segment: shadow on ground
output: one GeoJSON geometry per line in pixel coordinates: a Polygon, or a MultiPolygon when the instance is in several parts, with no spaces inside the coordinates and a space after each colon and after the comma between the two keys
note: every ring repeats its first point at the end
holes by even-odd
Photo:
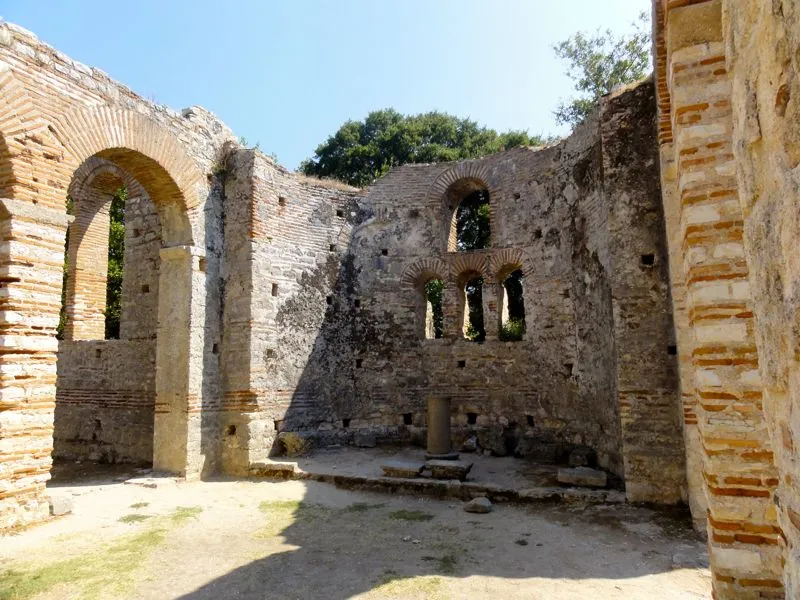
{"type": "MultiPolygon", "coordinates": [[[[463,584],[488,586],[484,589],[464,589],[468,595],[532,598],[552,598],[542,586],[567,585],[554,580],[623,580],[672,571],[675,552],[702,563],[705,552],[685,512],[678,510],[656,510],[626,506],[592,506],[536,505],[532,507],[498,506],[488,515],[466,513],[459,502],[414,499],[379,495],[354,493],[355,504],[331,506],[329,485],[309,483],[303,502],[263,503],[267,535],[281,536],[292,549],[256,559],[181,597],[185,600],[211,600],[233,598],[248,600],[280,598],[342,600],[372,591],[367,597],[450,598],[444,589],[450,577],[461,580],[473,576],[489,578],[463,584]]],[[[662,596],[654,582],[653,598],[678,598],[665,589],[662,596]]],[[[593,596],[590,582],[585,598],[593,596]]],[[[688,593],[680,598],[703,597],[688,593]]],[[[585,597],[566,594],[558,598],[585,597]]]]}

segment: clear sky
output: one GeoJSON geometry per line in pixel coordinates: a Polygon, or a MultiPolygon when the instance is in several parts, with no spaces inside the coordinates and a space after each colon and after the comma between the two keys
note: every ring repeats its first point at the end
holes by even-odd
{"type": "Polygon", "coordinates": [[[625,32],[640,11],[650,11],[650,0],[316,0],[50,0],[0,0],[0,16],[33,31],[39,38],[79,61],[99,68],[143,96],[176,109],[198,104],[212,111],[251,145],[258,142],[264,152],[277,154],[280,162],[292,170],[347,119],[362,119],[371,110],[392,107],[406,114],[438,110],[473,119],[496,130],[523,129],[533,133],[564,133],[554,125],[552,110],[571,93],[571,81],[563,74],[564,66],[553,54],[552,45],[578,31],[605,28],[625,32]]]}

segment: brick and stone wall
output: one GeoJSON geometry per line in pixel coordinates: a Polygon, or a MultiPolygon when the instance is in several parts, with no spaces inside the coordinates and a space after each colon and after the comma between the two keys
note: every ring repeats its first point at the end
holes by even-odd
{"type": "MultiPolygon", "coordinates": [[[[155,367],[145,372],[139,385],[128,385],[131,370],[122,377],[114,361],[89,367],[92,357],[78,352],[71,366],[64,360],[65,371],[94,369],[93,377],[119,376],[122,386],[102,386],[99,398],[84,403],[110,406],[124,398],[125,404],[155,402],[152,459],[157,467],[192,476],[215,469],[218,464],[219,359],[212,351],[221,334],[222,188],[214,174],[226,144],[236,138],[209,112],[195,106],[180,113],[148,102],[99,71],[76,62],[14,25],[0,22],[0,203],[1,207],[0,277],[2,284],[0,334],[0,528],[40,520],[47,512],[45,486],[50,470],[57,382],[55,333],[60,311],[65,234],[68,222],[65,203],[69,189],[95,161],[107,161],[146,191],[156,207],[162,228],[158,284],[150,286],[152,297],[127,321],[151,328],[156,322],[155,367]]],[[[91,443],[94,434],[84,422],[65,435],[91,443]]],[[[144,455],[147,441],[125,442],[131,454],[144,455]]],[[[118,360],[132,360],[131,350],[119,347],[118,360]]],[[[94,320],[99,323],[96,303],[84,302],[94,320]]],[[[121,424],[114,422],[102,434],[119,431],[121,424]]],[[[99,277],[88,277],[89,287],[101,285],[99,277]]],[[[128,341],[137,340],[137,333],[128,331],[128,341]]],[[[152,348],[136,354],[153,356],[152,348]]],[[[97,337],[97,327],[84,337],[97,337]]],[[[71,400],[83,402],[77,391],[71,400]]],[[[117,349],[105,352],[109,360],[117,349]]],[[[142,346],[154,343],[139,339],[142,346]]]]}
{"type": "Polygon", "coordinates": [[[226,163],[225,325],[222,347],[225,431],[223,452],[229,471],[245,471],[249,463],[282,450],[278,434],[291,431],[314,438],[315,444],[352,443],[357,434],[369,433],[384,443],[423,443],[426,399],[437,394],[452,398],[454,444],[476,435],[479,446],[498,455],[513,454],[551,461],[562,459],[571,448],[585,445],[596,451],[599,463],[625,480],[631,500],[676,502],[685,496],[676,371],[660,199],[653,84],[647,83],[607,100],[602,109],[565,142],[546,149],[516,149],[471,162],[398,167],[362,193],[301,178],[282,170],[257,152],[239,150],[226,163]],[[463,181],[480,182],[490,193],[491,248],[467,252],[453,252],[451,222],[459,200],[451,194],[463,181]],[[523,272],[527,331],[520,342],[499,341],[502,277],[518,268],[523,272]],[[463,282],[466,273],[482,276],[486,341],[477,344],[463,338],[463,282]],[[444,280],[444,337],[424,340],[425,304],[422,287],[431,277],[444,280]]]}

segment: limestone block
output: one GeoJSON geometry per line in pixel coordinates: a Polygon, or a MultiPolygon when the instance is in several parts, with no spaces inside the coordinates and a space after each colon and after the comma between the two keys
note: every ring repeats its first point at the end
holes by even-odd
{"type": "Polygon", "coordinates": [[[457,460],[430,460],[426,462],[426,466],[431,472],[432,477],[436,479],[448,479],[465,480],[473,465],[472,462],[457,460]]]}
{"type": "Polygon", "coordinates": [[[391,461],[381,465],[381,467],[385,475],[391,477],[410,478],[414,478],[419,476],[425,466],[425,464],[421,462],[405,461],[391,461]]]}
{"type": "Polygon", "coordinates": [[[565,484],[584,487],[607,487],[607,474],[603,471],[598,470],[586,467],[577,467],[575,468],[559,468],[557,475],[557,482],[565,484]]]}
{"type": "Polygon", "coordinates": [[[71,497],[63,495],[51,495],[49,499],[50,514],[54,516],[59,516],[72,513],[73,509],[73,503],[71,497]]]}

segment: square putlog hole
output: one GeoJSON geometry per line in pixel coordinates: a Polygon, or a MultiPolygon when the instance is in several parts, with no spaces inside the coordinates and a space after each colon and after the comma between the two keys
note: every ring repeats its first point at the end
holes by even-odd
{"type": "Polygon", "coordinates": [[[466,361],[464,360],[461,360],[457,361],[457,367],[461,369],[465,368],[466,364],[466,361]]]}
{"type": "Polygon", "coordinates": [[[403,424],[406,425],[412,425],[413,423],[413,417],[412,413],[403,413],[402,418],[403,416],[403,424]]]}
{"type": "Polygon", "coordinates": [[[641,257],[641,265],[646,267],[650,267],[654,266],[655,262],[655,254],[642,254],[641,257]]]}
{"type": "Polygon", "coordinates": [[[470,413],[467,413],[467,424],[470,425],[474,425],[477,423],[477,419],[478,417],[477,413],[472,412],[468,412],[470,413]]]}

